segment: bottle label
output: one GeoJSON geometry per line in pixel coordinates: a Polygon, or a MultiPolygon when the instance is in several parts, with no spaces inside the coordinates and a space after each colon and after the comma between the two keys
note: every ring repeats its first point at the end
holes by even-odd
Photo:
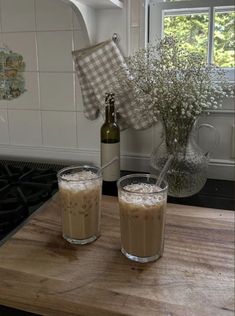
{"type": "MultiPolygon", "coordinates": [[[[116,142],[118,143],[101,143],[101,166],[102,166],[110,161],[117,156],[118,157],[120,158],[120,142],[116,142]]],[[[103,170],[103,180],[106,181],[115,181],[119,179],[120,177],[120,159],[114,162],[103,170]]]]}

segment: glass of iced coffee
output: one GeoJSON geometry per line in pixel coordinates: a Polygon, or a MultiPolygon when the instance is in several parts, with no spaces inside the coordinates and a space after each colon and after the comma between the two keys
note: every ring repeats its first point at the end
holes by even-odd
{"type": "Polygon", "coordinates": [[[120,217],[121,239],[121,251],[127,258],[135,261],[144,263],[156,260],[163,255],[164,242],[165,210],[166,210],[167,196],[167,183],[163,180],[159,187],[157,184],[157,176],[146,174],[132,174],[121,178],[118,182],[118,193],[120,217]]]}
{"type": "Polygon", "coordinates": [[[89,166],[73,166],[65,168],[58,172],[59,193],[62,212],[62,228],[63,238],[69,242],[75,244],[86,244],[92,242],[98,238],[100,234],[100,207],[102,191],[102,176],[100,168],[89,166]]]}

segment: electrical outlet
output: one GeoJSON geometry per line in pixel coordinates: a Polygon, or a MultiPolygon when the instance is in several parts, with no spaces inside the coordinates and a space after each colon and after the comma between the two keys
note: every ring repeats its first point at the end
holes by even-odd
{"type": "Polygon", "coordinates": [[[231,148],[231,158],[235,158],[235,125],[232,126],[232,130],[231,133],[232,131],[231,140],[232,141],[231,148]]]}

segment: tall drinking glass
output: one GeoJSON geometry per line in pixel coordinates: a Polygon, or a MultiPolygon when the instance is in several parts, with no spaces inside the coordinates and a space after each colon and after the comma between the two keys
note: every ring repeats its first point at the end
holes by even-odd
{"type": "Polygon", "coordinates": [[[135,261],[144,263],[156,260],[163,255],[164,242],[165,210],[166,210],[167,196],[167,183],[163,180],[161,185],[157,187],[157,176],[146,174],[133,174],[119,178],[118,185],[118,193],[120,217],[121,239],[121,252],[128,258],[135,261]]]}
{"type": "Polygon", "coordinates": [[[64,239],[71,243],[78,244],[86,244],[92,242],[98,238],[100,234],[100,206],[102,191],[102,176],[100,168],[89,166],[74,166],[65,168],[58,172],[58,179],[60,200],[62,211],[62,231],[64,239]]]}

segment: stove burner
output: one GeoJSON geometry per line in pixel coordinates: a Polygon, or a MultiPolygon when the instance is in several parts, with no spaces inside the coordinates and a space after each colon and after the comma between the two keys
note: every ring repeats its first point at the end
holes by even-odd
{"type": "Polygon", "coordinates": [[[0,239],[8,233],[33,212],[44,202],[48,199],[56,192],[58,188],[56,174],[56,170],[49,168],[37,168],[30,166],[15,166],[12,164],[0,164],[0,239]]]}

